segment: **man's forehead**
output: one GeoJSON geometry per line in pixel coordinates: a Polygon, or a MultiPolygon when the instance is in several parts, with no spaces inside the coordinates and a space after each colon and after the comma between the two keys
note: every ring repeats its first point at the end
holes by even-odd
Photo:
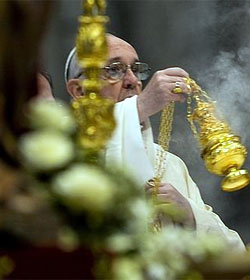
{"type": "Polygon", "coordinates": [[[119,38],[112,35],[108,35],[110,36],[107,36],[108,49],[109,53],[109,60],[113,60],[114,58],[126,56],[132,56],[136,59],[138,59],[138,56],[135,50],[132,45],[131,45],[127,42],[119,38]]]}
{"type": "Polygon", "coordinates": [[[131,46],[129,43],[122,39],[113,35],[109,34],[108,34],[106,38],[107,38],[107,41],[108,45],[113,45],[111,46],[119,45],[119,44],[131,46]]]}

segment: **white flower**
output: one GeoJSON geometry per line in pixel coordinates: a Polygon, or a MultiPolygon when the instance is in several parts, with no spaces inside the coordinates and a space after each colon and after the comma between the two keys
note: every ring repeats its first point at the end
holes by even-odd
{"type": "Polygon", "coordinates": [[[80,243],[80,241],[77,234],[72,228],[68,227],[63,227],[58,231],[58,235],[57,244],[62,250],[70,252],[76,250],[80,243]]]}
{"type": "Polygon", "coordinates": [[[70,110],[66,105],[61,102],[48,100],[43,100],[39,99],[34,101],[30,105],[30,119],[32,127],[37,128],[49,128],[65,132],[69,132],[69,133],[73,131],[75,127],[75,122],[70,110]]]}
{"type": "Polygon", "coordinates": [[[128,208],[131,213],[132,217],[132,219],[130,219],[128,225],[131,230],[140,232],[143,231],[147,230],[148,224],[148,218],[150,217],[151,213],[151,208],[150,208],[148,203],[145,199],[141,199],[137,198],[138,199],[134,199],[128,203],[128,208]]]}
{"type": "MultiPolygon", "coordinates": [[[[150,263],[147,268],[147,273],[149,277],[149,279],[160,280],[165,280],[166,278],[166,266],[160,263],[150,263]]],[[[170,279],[168,278],[167,278],[168,280],[170,279]]]]}
{"type": "Polygon", "coordinates": [[[220,242],[220,238],[206,233],[201,234],[197,237],[195,233],[191,231],[176,227],[169,226],[162,229],[162,231],[157,234],[148,234],[144,242],[141,249],[144,260],[147,264],[147,269],[149,274],[152,275],[157,272],[159,273],[158,278],[152,276],[152,279],[161,279],[160,270],[152,269],[151,264],[155,263],[164,265],[165,271],[165,279],[178,279],[178,275],[180,275],[188,269],[190,263],[204,261],[208,256],[215,255],[219,255],[223,250],[223,242],[220,242]]]}
{"type": "Polygon", "coordinates": [[[133,241],[131,236],[124,234],[118,234],[111,236],[107,241],[107,247],[111,250],[115,252],[119,252],[120,253],[125,252],[129,250],[134,249],[134,246],[133,241]]]}
{"type": "Polygon", "coordinates": [[[62,167],[72,159],[74,155],[74,148],[71,140],[67,137],[58,132],[43,130],[39,131],[28,133],[21,137],[20,141],[19,146],[21,153],[25,162],[31,169],[43,171],[49,170],[62,167]]]}
{"type": "Polygon", "coordinates": [[[219,254],[226,250],[227,247],[224,239],[220,238],[222,237],[218,235],[216,235],[213,233],[208,234],[204,233],[203,234],[199,234],[198,238],[200,246],[202,247],[206,254],[213,255],[219,254]]]}
{"type": "Polygon", "coordinates": [[[112,198],[114,194],[115,188],[114,184],[110,178],[102,171],[96,167],[80,164],[76,164],[66,171],[59,173],[56,177],[53,183],[53,190],[62,198],[64,203],[72,209],[79,211],[86,209],[92,211],[97,211],[107,209],[112,201],[112,198]]]}
{"type": "Polygon", "coordinates": [[[142,271],[142,269],[137,259],[135,259],[123,257],[124,258],[119,258],[114,261],[113,267],[114,275],[114,279],[121,280],[131,279],[136,280],[142,280],[144,279],[142,271]]]}
{"type": "Polygon", "coordinates": [[[149,206],[145,199],[138,199],[140,198],[133,200],[130,203],[131,210],[130,210],[135,218],[139,220],[144,219],[142,220],[147,221],[148,218],[151,213],[150,210],[149,206]]]}

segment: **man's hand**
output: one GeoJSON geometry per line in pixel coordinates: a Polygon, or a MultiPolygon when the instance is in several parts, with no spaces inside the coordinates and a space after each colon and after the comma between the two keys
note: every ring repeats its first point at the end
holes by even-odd
{"type": "MultiPolygon", "coordinates": [[[[173,203],[174,204],[182,210],[185,215],[185,219],[182,224],[190,227],[195,228],[195,219],[193,214],[192,209],[187,199],[174,188],[171,184],[167,183],[161,183],[157,194],[156,199],[159,204],[169,203],[173,203]]],[[[145,189],[147,194],[151,196],[152,196],[153,192],[154,192],[154,188],[152,185],[146,184],[145,189]]]]}
{"type": "Polygon", "coordinates": [[[187,93],[189,90],[184,80],[184,79],[189,77],[189,74],[184,70],[180,68],[175,67],[173,68],[168,68],[164,70],[158,71],[155,73],[145,88],[142,92],[138,97],[138,103],[137,103],[140,121],[141,122],[145,121],[146,118],[160,111],[168,105],[172,101],[184,102],[185,98],[184,94],[175,94],[171,91],[176,87],[176,82],[178,82],[181,89],[182,89],[183,93],[187,93]]]}

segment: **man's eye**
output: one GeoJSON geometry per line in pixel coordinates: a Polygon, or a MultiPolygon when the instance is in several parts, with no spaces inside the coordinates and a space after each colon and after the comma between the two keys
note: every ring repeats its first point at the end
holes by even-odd
{"type": "Polygon", "coordinates": [[[135,64],[131,66],[131,70],[135,73],[141,72],[140,71],[140,70],[137,64],[135,64]]]}
{"type": "Polygon", "coordinates": [[[115,72],[119,71],[121,69],[116,65],[112,66],[111,65],[109,69],[112,73],[112,71],[115,72]]]}

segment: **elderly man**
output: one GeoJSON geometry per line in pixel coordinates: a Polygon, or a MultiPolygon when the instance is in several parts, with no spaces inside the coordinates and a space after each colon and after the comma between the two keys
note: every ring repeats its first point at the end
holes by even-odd
{"type": "MultiPolygon", "coordinates": [[[[135,49],[127,42],[119,38],[109,34],[107,36],[109,55],[106,65],[103,70],[102,78],[107,82],[101,92],[102,96],[110,99],[116,102],[115,109],[115,116],[118,124],[113,136],[107,147],[105,155],[107,164],[119,164],[120,166],[128,168],[141,185],[145,185],[147,193],[151,194],[153,190],[152,184],[148,183],[155,175],[155,171],[158,167],[159,155],[159,150],[162,148],[153,143],[152,133],[148,118],[154,114],[160,111],[172,101],[179,102],[183,102],[185,98],[184,94],[174,94],[173,91],[177,85],[183,93],[188,92],[188,88],[185,82],[185,78],[189,77],[188,73],[180,68],[169,68],[156,72],[143,90],[141,80],[147,79],[150,69],[146,63],[141,63],[135,49]]],[[[199,190],[195,183],[192,180],[185,165],[181,159],[174,155],[168,152],[164,157],[163,175],[162,182],[158,190],[157,199],[160,203],[167,203],[171,202],[179,206],[186,214],[186,219],[184,225],[194,228],[198,234],[204,232],[213,232],[223,237],[228,243],[233,248],[244,250],[244,245],[237,233],[227,228],[216,214],[212,212],[212,208],[204,204],[201,198],[199,190]]],[[[79,79],[84,78],[83,72],[78,65],[76,59],[75,49],[73,49],[68,58],[65,69],[65,77],[67,89],[70,94],[74,99],[84,94],[79,84],[79,79]]]]}

